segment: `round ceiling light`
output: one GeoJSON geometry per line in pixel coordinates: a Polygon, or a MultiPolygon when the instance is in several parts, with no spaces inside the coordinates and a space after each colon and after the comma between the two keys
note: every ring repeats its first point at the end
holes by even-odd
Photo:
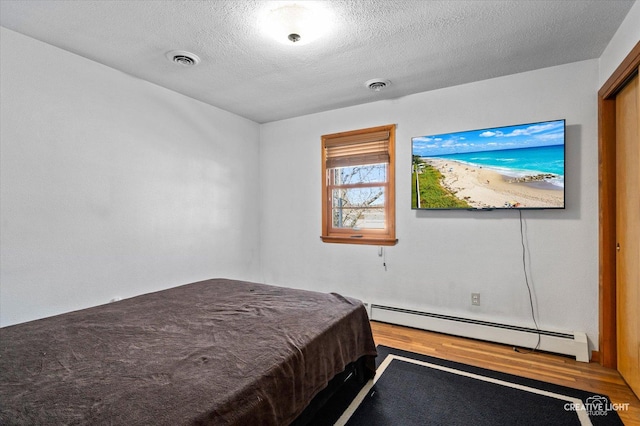
{"type": "Polygon", "coordinates": [[[258,23],[263,32],[277,41],[284,44],[295,45],[304,45],[312,42],[326,33],[330,26],[331,21],[329,12],[324,2],[312,1],[299,2],[291,1],[281,1],[272,3],[269,7],[265,8],[261,14],[258,23]]]}
{"type": "Polygon", "coordinates": [[[180,50],[168,51],[165,56],[171,61],[176,64],[180,65],[184,67],[192,67],[198,65],[200,62],[200,58],[196,55],[190,52],[180,50]]]}
{"type": "Polygon", "coordinates": [[[376,79],[372,79],[365,82],[365,87],[373,91],[378,92],[388,87],[391,83],[389,80],[385,79],[375,78],[376,79]]]}

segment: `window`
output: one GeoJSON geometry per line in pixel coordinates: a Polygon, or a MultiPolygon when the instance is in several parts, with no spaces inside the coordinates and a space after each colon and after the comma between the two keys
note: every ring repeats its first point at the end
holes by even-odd
{"type": "Polygon", "coordinates": [[[395,236],[395,125],[384,126],[322,136],[322,233],[321,237],[324,242],[380,245],[393,245],[397,243],[395,236]]]}

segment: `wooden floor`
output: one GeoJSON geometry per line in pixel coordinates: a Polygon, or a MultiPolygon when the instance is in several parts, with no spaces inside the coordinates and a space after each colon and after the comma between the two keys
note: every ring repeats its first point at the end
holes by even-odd
{"type": "MultiPolygon", "coordinates": [[[[640,402],[623,380],[617,371],[603,367],[599,364],[578,362],[572,358],[540,352],[522,353],[516,352],[512,346],[490,343],[372,321],[371,324],[376,344],[387,346],[431,356],[543,381],[609,396],[613,404],[629,404],[628,409],[617,411],[620,417],[626,425],[640,426],[640,402]]],[[[522,352],[528,352],[523,347],[522,352]]]]}

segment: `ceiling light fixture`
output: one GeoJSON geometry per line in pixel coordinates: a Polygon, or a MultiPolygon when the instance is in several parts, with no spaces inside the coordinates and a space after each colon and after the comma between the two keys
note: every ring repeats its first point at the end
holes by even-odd
{"type": "Polygon", "coordinates": [[[265,33],[280,43],[292,45],[304,45],[312,42],[326,33],[330,25],[329,12],[323,2],[312,1],[298,2],[285,1],[287,2],[274,2],[262,12],[259,21],[259,26],[265,33]]]}
{"type": "Polygon", "coordinates": [[[168,51],[165,56],[172,62],[185,67],[192,67],[198,65],[200,62],[200,58],[196,55],[190,52],[180,50],[168,51]]]}

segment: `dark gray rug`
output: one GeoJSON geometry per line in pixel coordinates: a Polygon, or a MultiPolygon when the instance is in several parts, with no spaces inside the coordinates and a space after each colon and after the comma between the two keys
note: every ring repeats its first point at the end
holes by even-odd
{"type": "Polygon", "coordinates": [[[374,382],[366,385],[338,420],[322,413],[315,424],[345,424],[349,426],[407,425],[491,425],[623,425],[608,397],[588,392],[470,366],[382,346],[378,346],[378,372],[374,382]]]}

